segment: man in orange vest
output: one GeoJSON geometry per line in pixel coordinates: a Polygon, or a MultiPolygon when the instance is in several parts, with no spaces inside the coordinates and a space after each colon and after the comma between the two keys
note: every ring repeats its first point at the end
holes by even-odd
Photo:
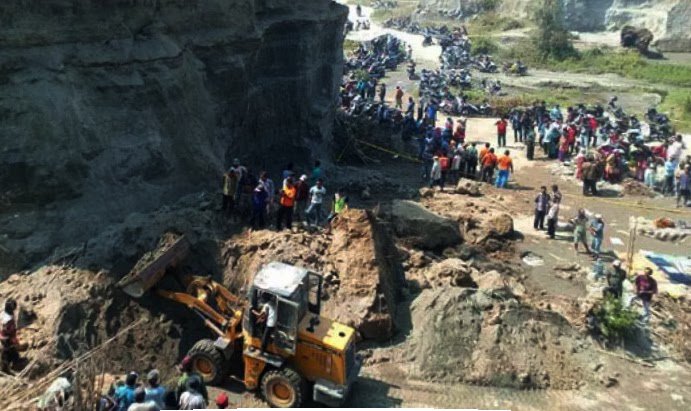
{"type": "Polygon", "coordinates": [[[297,192],[297,190],[292,181],[292,177],[287,177],[285,186],[282,190],[280,200],[279,199],[280,206],[277,217],[277,231],[281,231],[283,222],[285,221],[286,228],[291,229],[292,227],[292,223],[293,209],[297,192]]]}
{"type": "Polygon", "coordinates": [[[512,160],[510,156],[510,151],[506,150],[503,155],[497,159],[498,174],[496,182],[496,188],[505,188],[509,178],[510,173],[514,172],[513,164],[512,160]]]}
{"type": "Polygon", "coordinates": [[[483,156],[481,161],[482,165],[482,174],[481,180],[491,184],[492,182],[495,167],[497,162],[497,158],[494,152],[494,148],[490,148],[488,152],[483,156]]]}

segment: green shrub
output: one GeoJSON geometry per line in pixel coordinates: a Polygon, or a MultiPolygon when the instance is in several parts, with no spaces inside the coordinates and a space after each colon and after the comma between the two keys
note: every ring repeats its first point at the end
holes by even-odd
{"type": "Polygon", "coordinates": [[[502,0],[481,0],[480,4],[483,11],[492,11],[496,10],[499,6],[501,4],[502,0]]]}
{"type": "Polygon", "coordinates": [[[638,318],[638,314],[629,308],[624,307],[620,299],[612,297],[606,297],[599,305],[594,312],[600,332],[611,342],[620,343],[634,332],[636,326],[636,322],[638,318]]]}
{"type": "Polygon", "coordinates": [[[537,26],[533,38],[533,42],[539,54],[540,60],[554,59],[559,61],[578,56],[578,52],[573,46],[570,33],[563,27],[563,12],[560,0],[542,0],[536,8],[533,14],[533,18],[537,26]]]}
{"type": "Polygon", "coordinates": [[[491,38],[482,36],[483,37],[476,37],[472,39],[472,43],[471,54],[475,55],[482,54],[492,54],[496,53],[499,49],[497,42],[491,38]]]}

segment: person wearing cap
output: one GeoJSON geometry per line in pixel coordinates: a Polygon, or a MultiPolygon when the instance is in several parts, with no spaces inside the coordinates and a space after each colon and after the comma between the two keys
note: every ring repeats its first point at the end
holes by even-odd
{"type": "Polygon", "coordinates": [[[127,411],[130,406],[134,403],[135,399],[135,391],[137,387],[138,374],[133,371],[128,373],[125,380],[125,384],[118,387],[115,392],[114,399],[117,405],[116,411],[127,411]]]}
{"type": "Polygon", "coordinates": [[[607,286],[604,290],[604,296],[610,295],[617,299],[621,298],[623,290],[623,282],[626,278],[626,274],[625,270],[621,266],[621,260],[615,260],[612,264],[611,268],[607,270],[606,275],[607,286]]]}
{"type": "Polygon", "coordinates": [[[601,214],[595,214],[594,218],[591,222],[589,226],[589,231],[592,237],[591,246],[595,259],[600,253],[601,247],[604,236],[604,232],[605,224],[603,218],[601,214]]]}
{"type": "Polygon", "coordinates": [[[647,322],[650,317],[650,306],[654,295],[658,293],[657,283],[655,279],[652,277],[653,271],[650,267],[646,267],[643,273],[636,276],[635,281],[636,298],[635,296],[634,299],[639,299],[642,303],[644,312],[643,319],[647,322]]]}
{"type": "Polygon", "coordinates": [[[219,393],[216,398],[215,401],[217,409],[227,409],[229,405],[229,401],[228,396],[224,393],[219,393]]]}
{"type": "Polygon", "coordinates": [[[148,402],[152,402],[156,404],[159,409],[164,409],[166,389],[160,385],[160,372],[156,369],[152,369],[147,375],[147,381],[148,385],[145,389],[145,400],[148,402]]]}
{"type": "Polygon", "coordinates": [[[189,356],[185,356],[178,367],[182,374],[178,380],[176,391],[176,397],[179,403],[182,399],[182,395],[189,390],[190,383],[198,393],[202,396],[205,401],[208,401],[208,393],[202,378],[192,370],[192,358],[189,356]]]}

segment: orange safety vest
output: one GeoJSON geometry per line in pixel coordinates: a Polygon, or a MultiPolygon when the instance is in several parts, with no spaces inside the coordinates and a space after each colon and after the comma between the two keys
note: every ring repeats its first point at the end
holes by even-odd
{"type": "Polygon", "coordinates": [[[282,190],[282,194],[280,199],[280,203],[282,206],[289,207],[293,207],[294,205],[297,189],[293,186],[291,187],[286,187],[282,190]]]}

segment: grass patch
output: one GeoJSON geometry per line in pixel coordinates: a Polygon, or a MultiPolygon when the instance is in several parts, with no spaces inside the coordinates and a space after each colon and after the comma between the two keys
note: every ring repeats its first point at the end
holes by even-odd
{"type": "Polygon", "coordinates": [[[622,343],[625,339],[633,334],[638,316],[633,310],[623,307],[621,300],[612,297],[608,297],[601,302],[594,312],[600,332],[611,342],[618,343],[622,343]]]}
{"type": "Polygon", "coordinates": [[[494,39],[490,37],[483,36],[481,37],[476,37],[472,39],[472,43],[471,52],[472,55],[487,54],[491,55],[496,53],[499,49],[499,45],[494,39]]]}
{"type": "Polygon", "coordinates": [[[674,88],[660,93],[663,97],[662,103],[660,105],[659,109],[663,112],[667,112],[672,120],[676,128],[680,131],[691,131],[691,88],[674,88]]]}
{"type": "Polygon", "coordinates": [[[360,42],[354,40],[346,39],[345,38],[343,45],[343,50],[345,54],[353,53],[358,49],[360,42]]]}

